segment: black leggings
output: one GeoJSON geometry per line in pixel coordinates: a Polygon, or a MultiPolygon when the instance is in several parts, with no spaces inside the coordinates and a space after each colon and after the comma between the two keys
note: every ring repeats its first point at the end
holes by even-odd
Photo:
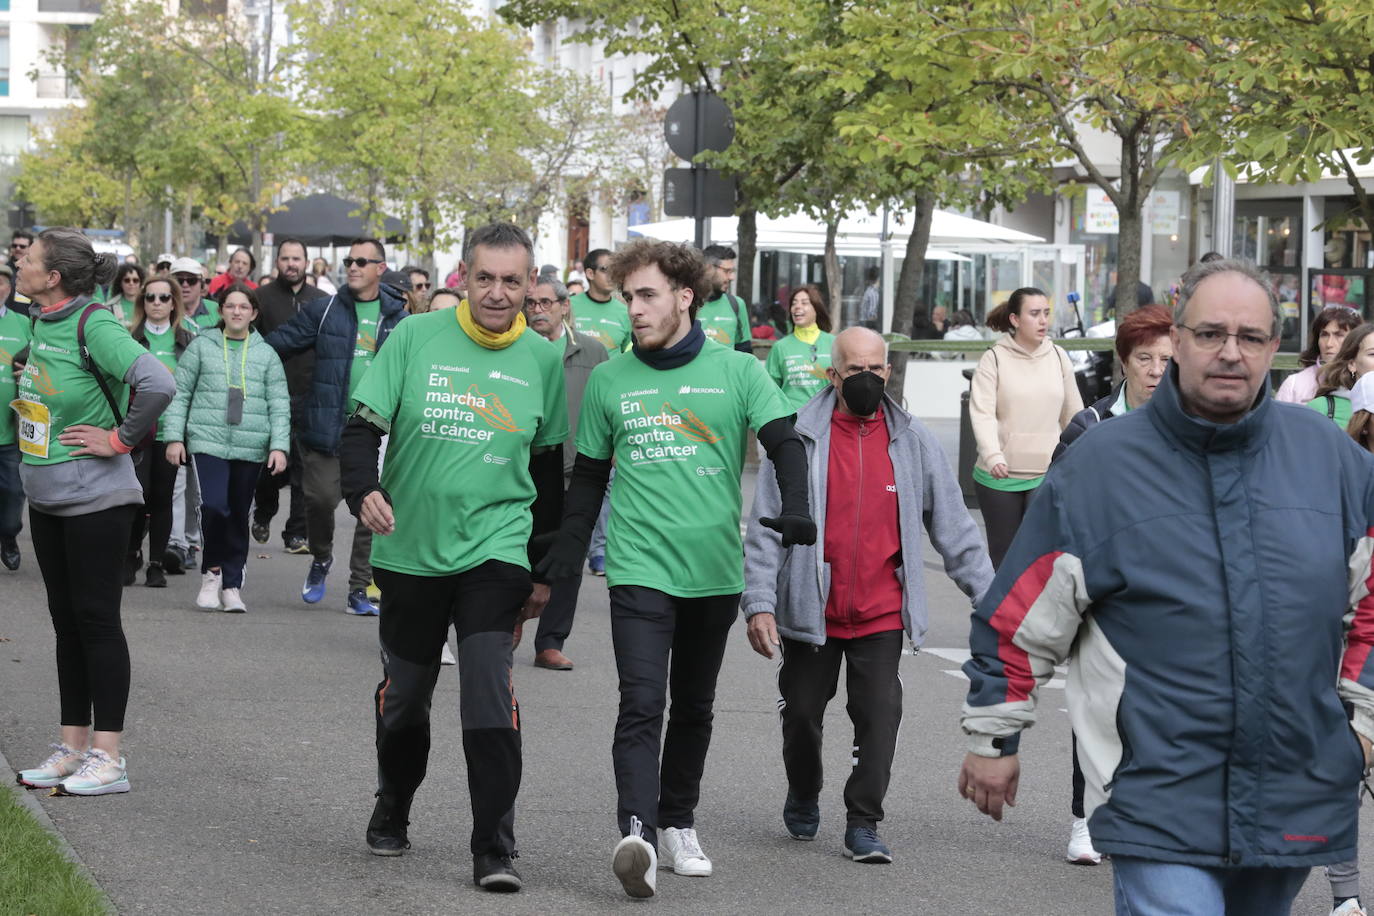
{"type": "Polygon", "coordinates": [[[1020,525],[1030,501],[1036,491],[1032,489],[1016,492],[997,490],[975,482],[977,497],[985,525],[989,553],[993,569],[998,570],[1020,525]]]}
{"type": "Polygon", "coordinates": [[[130,658],[120,619],[124,552],[137,506],[120,506],[84,515],[55,516],[30,507],[30,528],[35,555],[45,583],[55,634],[62,726],[90,727],[93,709],[95,731],[122,732],[130,684],[130,658]]]}
{"type": "Polygon", "coordinates": [[[178,467],[166,461],[166,443],[159,441],[141,451],[141,458],[134,467],[144,495],[144,508],[135,511],[128,551],[133,555],[140,549],[146,532],[149,539],[149,551],[147,555],[149,565],[161,564],[168,545],[172,524],[172,511],[173,497],[178,467]]]}
{"type": "Polygon", "coordinates": [[[516,616],[533,589],[527,569],[492,559],[464,572],[445,576],[417,576],[375,567],[374,573],[382,593],[379,627],[384,678],[375,692],[376,740],[380,794],[410,800],[426,775],[430,744],[430,711],[442,650],[450,627],[456,629],[460,717],[472,816],[471,853],[505,855],[516,852],[513,833],[514,807],[521,780],[522,758],[519,713],[512,682],[512,643],[516,616]]]}

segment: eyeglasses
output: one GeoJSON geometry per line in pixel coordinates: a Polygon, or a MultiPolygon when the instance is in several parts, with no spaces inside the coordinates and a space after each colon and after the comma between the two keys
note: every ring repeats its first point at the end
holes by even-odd
{"type": "Polygon", "coordinates": [[[191,285],[196,285],[201,282],[201,278],[195,275],[183,274],[177,274],[173,276],[179,284],[184,286],[191,285]]]}
{"type": "Polygon", "coordinates": [[[590,272],[610,272],[610,264],[602,264],[604,265],[589,267],[588,270],[590,272]]]}
{"type": "Polygon", "coordinates": [[[125,276],[122,282],[126,284],[131,283],[137,283],[141,284],[141,282],[136,274],[130,274],[125,276]]]}
{"type": "Polygon", "coordinates": [[[143,297],[144,302],[149,303],[156,301],[164,303],[170,303],[173,298],[171,294],[167,293],[145,293],[143,297]]]}
{"type": "Polygon", "coordinates": [[[341,261],[346,268],[355,266],[361,268],[369,264],[379,264],[384,263],[382,259],[356,258],[345,257],[341,261]]]}
{"type": "Polygon", "coordinates": [[[1238,348],[1243,355],[1253,357],[1262,355],[1274,339],[1272,335],[1262,335],[1251,332],[1227,332],[1219,328],[1206,327],[1196,328],[1179,323],[1179,327],[1192,333],[1196,345],[1205,352],[1214,352],[1222,349],[1230,337],[1236,338],[1238,348]]]}
{"type": "Polygon", "coordinates": [[[430,282],[413,283],[412,286],[413,290],[420,291],[429,290],[431,286],[430,282]]]}
{"type": "Polygon", "coordinates": [[[546,311],[550,310],[562,300],[543,298],[537,299],[531,298],[525,299],[525,309],[532,311],[546,311]]]}

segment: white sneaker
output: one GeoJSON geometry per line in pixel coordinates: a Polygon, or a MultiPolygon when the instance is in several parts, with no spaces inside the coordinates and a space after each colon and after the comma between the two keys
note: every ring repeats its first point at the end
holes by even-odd
{"type": "Polygon", "coordinates": [[[1367,916],[1366,910],[1361,907],[1358,898],[1350,898],[1345,901],[1339,906],[1332,910],[1331,916],[1367,916]]]}
{"type": "Polygon", "coordinates": [[[1088,866],[1094,866],[1100,864],[1102,857],[1093,847],[1086,818],[1075,818],[1072,823],[1070,840],[1067,847],[1066,859],[1069,863],[1088,866]]]}
{"type": "Polygon", "coordinates": [[[220,590],[219,597],[220,604],[222,610],[228,613],[244,613],[248,610],[241,597],[239,588],[228,588],[220,590]]]}
{"type": "Polygon", "coordinates": [[[691,828],[666,828],[660,831],[659,841],[661,862],[671,868],[677,875],[703,877],[712,875],[712,863],[702,850],[695,830],[691,828]]]}
{"type": "Polygon", "coordinates": [[[452,666],[457,664],[456,658],[452,650],[445,639],[441,653],[441,666],[452,666]]]}
{"type": "Polygon", "coordinates": [[[80,769],[85,760],[86,752],[72,749],[64,744],[59,743],[50,745],[54,752],[41,764],[36,768],[20,770],[17,776],[18,782],[29,787],[40,788],[50,788],[56,786],[80,769]]]}
{"type": "Polygon", "coordinates": [[[202,574],[202,583],[196,601],[197,606],[204,609],[216,610],[221,608],[220,598],[222,577],[220,573],[208,571],[202,574]]]}
{"type": "Polygon", "coordinates": [[[54,792],[60,794],[91,796],[115,793],[124,793],[130,790],[125,760],[122,756],[116,761],[103,750],[92,749],[87,754],[81,768],[61,782],[54,792]]]}
{"type": "Polygon", "coordinates": [[[628,895],[637,898],[646,898],[654,896],[656,889],[657,856],[652,845],[642,838],[639,818],[631,817],[631,833],[622,839],[614,848],[612,864],[613,870],[628,895]]]}

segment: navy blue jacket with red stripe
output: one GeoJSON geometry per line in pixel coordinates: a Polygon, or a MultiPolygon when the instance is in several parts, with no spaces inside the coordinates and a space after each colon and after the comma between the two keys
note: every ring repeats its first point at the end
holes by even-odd
{"type": "Polygon", "coordinates": [[[1374,577],[1374,459],[1316,411],[1274,402],[1263,391],[1246,418],[1228,426],[1187,415],[1179,401],[1173,366],[1146,407],[1090,429],[1052,466],[971,625],[970,689],[962,721],[974,753],[990,756],[1016,752],[1019,733],[1034,722],[1036,692],[1064,659],[1071,659],[1066,693],[1087,787],[1086,798],[1094,847],[1105,853],[1208,866],[1306,866],[1355,858],[1361,751],[1341,701],[1353,704],[1355,730],[1374,738],[1374,577]]]}

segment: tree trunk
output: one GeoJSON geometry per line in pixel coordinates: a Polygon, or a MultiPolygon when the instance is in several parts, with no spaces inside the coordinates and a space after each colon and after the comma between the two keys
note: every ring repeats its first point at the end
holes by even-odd
{"type": "Polygon", "coordinates": [[[1114,304],[1116,321],[1119,321],[1138,307],[1137,291],[1141,276],[1141,255],[1143,224],[1143,213],[1139,195],[1133,195],[1134,200],[1127,198],[1127,206],[1118,214],[1119,228],[1116,297],[1114,304]]]}
{"type": "MultiPolygon", "coordinates": [[[[933,193],[922,191],[916,196],[913,222],[897,286],[893,308],[892,328],[896,332],[918,337],[918,332],[929,325],[928,306],[919,300],[923,289],[925,257],[928,246],[936,201],[933,193]]],[[[888,384],[888,391],[899,403],[903,403],[905,388],[905,373],[908,354],[894,352],[891,356],[892,371],[888,384]]]]}
{"type": "MultiPolygon", "coordinates": [[[[826,283],[826,288],[832,327],[836,333],[843,327],[843,286],[839,260],[836,245],[839,218],[836,217],[826,224],[826,237],[823,260],[826,283]]],[[[786,305],[790,308],[790,303],[786,305]]]]}
{"type": "MultiPolygon", "coordinates": [[[[746,305],[756,307],[761,313],[766,314],[768,310],[752,300],[756,299],[755,288],[757,241],[757,210],[751,206],[746,205],[739,211],[737,235],[737,252],[736,295],[744,300],[746,305]]],[[[766,294],[760,293],[757,298],[766,298],[766,294]]]]}
{"type": "Polygon", "coordinates": [[[416,246],[421,266],[433,275],[437,273],[434,261],[436,228],[434,215],[436,210],[436,203],[430,199],[422,199],[419,205],[419,229],[416,246]]]}

